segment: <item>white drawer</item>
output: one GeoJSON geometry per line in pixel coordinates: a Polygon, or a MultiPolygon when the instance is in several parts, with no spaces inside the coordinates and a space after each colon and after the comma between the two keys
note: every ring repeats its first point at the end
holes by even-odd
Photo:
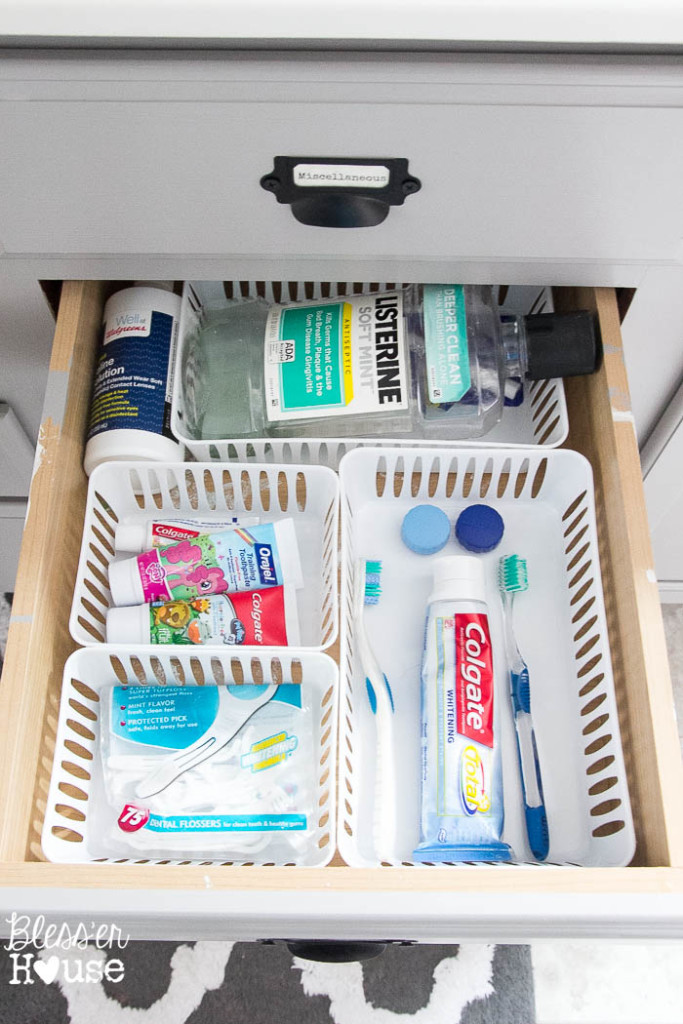
{"type": "Polygon", "coordinates": [[[683,776],[656,584],[653,574],[638,457],[622,357],[616,299],[611,290],[556,293],[557,306],[597,307],[605,348],[604,365],[595,376],[567,381],[572,444],[592,461],[597,489],[598,529],[610,642],[637,842],[635,864],[622,870],[542,866],[416,870],[408,868],[353,869],[337,857],[323,869],[88,864],[71,867],[44,862],[39,844],[49,778],[63,665],[73,646],[67,626],[80,545],[86,489],[82,458],[92,370],[105,287],[97,283],[68,282],[64,285],[51,367],[55,382],[68,370],[69,382],[63,420],[43,422],[44,454],[33,481],[28,522],[21,558],[5,672],[0,690],[2,834],[0,848],[0,909],[49,912],[62,919],[117,920],[135,937],[323,938],[522,941],[546,935],[679,936],[683,927],[683,776]]]}
{"type": "MultiPolygon", "coordinates": [[[[59,59],[13,52],[0,65],[0,136],[5,140],[0,177],[0,241],[5,255],[54,257],[61,266],[80,257],[107,261],[125,255],[128,265],[137,254],[242,260],[240,275],[254,277],[248,263],[261,256],[297,260],[300,279],[325,276],[324,266],[348,279],[368,280],[369,262],[382,260],[385,280],[527,281],[535,279],[559,283],[637,284],[646,266],[680,261],[683,218],[678,192],[683,170],[683,65],[663,58],[497,58],[458,54],[391,55],[315,53],[253,56],[232,53],[170,56],[61,55],[59,59]],[[405,158],[423,186],[380,225],[357,232],[304,226],[259,185],[277,156],[405,158]]],[[[121,269],[105,271],[90,263],[93,273],[122,276],[121,269]]],[[[80,271],[56,270],[57,275],[76,276],[80,271]]],[[[202,275],[186,266],[183,275],[202,275]]]]}

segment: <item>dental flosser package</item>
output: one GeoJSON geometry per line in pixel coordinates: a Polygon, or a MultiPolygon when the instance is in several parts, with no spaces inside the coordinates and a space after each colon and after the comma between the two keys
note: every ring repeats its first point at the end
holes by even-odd
{"type": "Polygon", "coordinates": [[[223,686],[115,686],[103,688],[100,745],[101,778],[93,805],[93,835],[100,837],[96,856],[124,856],[189,859],[295,861],[311,841],[316,792],[311,709],[302,700],[301,686],[295,684],[247,685],[223,686]]]}

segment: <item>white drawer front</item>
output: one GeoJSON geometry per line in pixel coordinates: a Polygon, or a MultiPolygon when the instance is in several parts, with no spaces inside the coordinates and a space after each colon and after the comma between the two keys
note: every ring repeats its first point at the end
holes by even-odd
{"type": "Polygon", "coordinates": [[[683,168],[683,69],[661,64],[504,64],[455,56],[426,59],[291,56],[289,60],[175,59],[166,60],[10,61],[0,76],[0,135],[6,142],[0,174],[0,240],[7,254],[142,254],[304,258],[318,277],[336,274],[335,262],[345,259],[423,263],[423,268],[466,261],[485,278],[491,263],[637,265],[677,261],[683,232],[683,211],[678,200],[683,168]],[[304,226],[259,185],[276,156],[406,158],[423,187],[377,227],[350,230],[304,226]]]}

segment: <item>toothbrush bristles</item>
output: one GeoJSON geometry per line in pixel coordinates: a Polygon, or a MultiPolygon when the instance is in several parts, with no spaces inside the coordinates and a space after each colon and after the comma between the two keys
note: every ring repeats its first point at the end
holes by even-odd
{"type": "Polygon", "coordinates": [[[526,591],[529,585],[528,579],[526,558],[513,554],[500,558],[498,568],[499,584],[502,590],[512,593],[526,591]]]}
{"type": "Polygon", "coordinates": [[[374,605],[378,603],[382,591],[380,581],[382,566],[381,561],[366,561],[365,566],[365,584],[364,603],[367,605],[374,605]]]}

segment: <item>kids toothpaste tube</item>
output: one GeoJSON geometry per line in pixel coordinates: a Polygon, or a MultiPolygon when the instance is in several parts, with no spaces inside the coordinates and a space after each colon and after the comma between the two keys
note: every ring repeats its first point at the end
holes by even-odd
{"type": "Polygon", "coordinates": [[[221,520],[205,521],[197,519],[185,518],[162,520],[148,520],[144,522],[122,522],[116,530],[114,546],[117,552],[142,552],[157,547],[161,547],[185,540],[192,540],[206,533],[218,532],[240,526],[248,527],[260,523],[259,516],[235,516],[221,520]]]}
{"type": "Polygon", "coordinates": [[[422,668],[421,842],[412,856],[419,862],[504,861],[511,859],[510,847],[501,840],[504,811],[500,752],[494,736],[494,687],[493,660],[481,561],[473,557],[458,556],[439,559],[435,563],[434,590],[429,600],[422,668]]]}
{"type": "Polygon", "coordinates": [[[292,519],[284,519],[277,522],[260,524],[250,528],[236,527],[144,552],[136,557],[112,563],[109,569],[109,581],[113,604],[120,606],[174,600],[192,601],[210,595],[263,589],[288,583],[295,587],[304,586],[294,525],[292,519]]]}
{"type": "Polygon", "coordinates": [[[292,587],[285,585],[265,589],[208,596],[191,601],[178,600],[110,609],[107,614],[107,642],[117,644],[232,645],[291,646],[299,644],[299,633],[296,594],[292,587]]]}

